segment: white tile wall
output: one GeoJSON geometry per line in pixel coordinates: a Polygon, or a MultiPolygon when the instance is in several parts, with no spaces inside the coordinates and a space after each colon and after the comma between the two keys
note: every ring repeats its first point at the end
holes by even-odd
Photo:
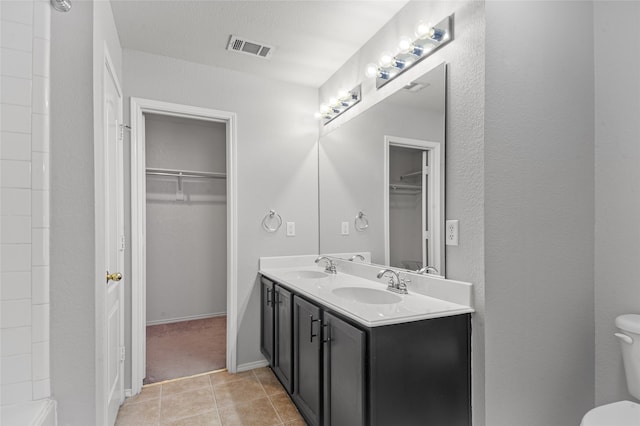
{"type": "Polygon", "coordinates": [[[14,327],[16,328],[0,329],[0,342],[2,350],[0,355],[3,357],[17,355],[27,354],[31,353],[31,327],[14,327]]]}
{"type": "Polygon", "coordinates": [[[2,141],[0,148],[0,159],[8,159],[29,161],[31,158],[31,135],[23,133],[15,133],[2,131],[0,136],[2,141]]]}
{"type": "Polygon", "coordinates": [[[31,275],[31,271],[21,271],[19,272],[2,272],[1,276],[2,280],[0,287],[1,300],[9,300],[28,299],[32,297],[31,275]]]}
{"type": "Polygon", "coordinates": [[[1,105],[0,126],[1,131],[0,148],[0,322],[1,405],[3,406],[50,397],[49,362],[50,330],[49,293],[49,146],[49,106],[50,22],[51,6],[47,0],[1,0],[0,5],[0,101],[1,105]]]}

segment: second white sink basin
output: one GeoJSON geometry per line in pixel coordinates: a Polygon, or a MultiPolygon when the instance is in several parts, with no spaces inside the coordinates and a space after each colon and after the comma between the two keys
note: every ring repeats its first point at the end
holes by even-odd
{"type": "Polygon", "coordinates": [[[363,287],[341,287],[332,290],[332,293],[340,297],[353,301],[368,304],[392,304],[400,302],[403,299],[398,295],[385,290],[380,290],[363,287]]]}
{"type": "Polygon", "coordinates": [[[287,278],[294,279],[317,279],[324,278],[328,276],[328,274],[320,271],[302,270],[297,271],[289,271],[284,274],[287,278]]]}

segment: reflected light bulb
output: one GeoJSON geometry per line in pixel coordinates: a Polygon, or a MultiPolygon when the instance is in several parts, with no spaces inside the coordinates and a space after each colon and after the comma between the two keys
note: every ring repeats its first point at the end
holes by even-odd
{"type": "Polygon", "coordinates": [[[430,24],[424,21],[419,21],[416,25],[415,29],[415,33],[416,37],[421,38],[422,38],[426,37],[429,33],[432,27],[430,24]]]}
{"type": "Polygon", "coordinates": [[[412,50],[413,42],[409,37],[403,37],[400,39],[399,46],[399,51],[404,54],[408,53],[412,50]]]}
{"type": "Polygon", "coordinates": [[[368,64],[365,71],[365,75],[370,78],[376,77],[378,74],[378,67],[376,64],[372,63],[368,64]]]}
{"type": "Polygon", "coordinates": [[[392,54],[388,52],[384,52],[381,56],[379,63],[381,67],[385,68],[391,66],[392,63],[394,59],[392,54]]]}
{"type": "Polygon", "coordinates": [[[314,114],[314,118],[316,119],[320,119],[322,116],[323,115],[319,112],[315,112],[314,114]]]}

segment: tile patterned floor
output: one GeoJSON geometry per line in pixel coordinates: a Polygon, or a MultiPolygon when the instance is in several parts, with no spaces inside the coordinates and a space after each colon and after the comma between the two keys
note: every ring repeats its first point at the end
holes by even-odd
{"type": "Polygon", "coordinates": [[[213,373],[169,382],[145,386],[139,395],[127,399],[119,411],[115,426],[193,426],[197,425],[244,426],[280,425],[295,426],[305,426],[306,424],[287,394],[269,368],[262,368],[246,372],[235,374],[224,372],[213,373]]]}

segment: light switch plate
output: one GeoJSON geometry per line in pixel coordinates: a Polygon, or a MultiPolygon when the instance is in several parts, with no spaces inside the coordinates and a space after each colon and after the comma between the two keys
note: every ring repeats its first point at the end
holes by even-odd
{"type": "Polygon", "coordinates": [[[342,222],[341,225],[341,235],[349,235],[349,222],[342,222]]]}
{"type": "Polygon", "coordinates": [[[286,235],[289,236],[294,236],[296,235],[295,228],[295,222],[287,222],[286,225],[286,235]]]}

